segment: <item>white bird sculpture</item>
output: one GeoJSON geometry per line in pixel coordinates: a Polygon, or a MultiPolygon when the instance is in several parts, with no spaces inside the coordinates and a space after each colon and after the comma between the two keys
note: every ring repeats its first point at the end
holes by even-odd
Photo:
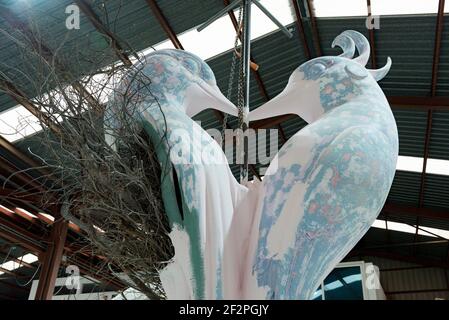
{"type": "MultiPolygon", "coordinates": [[[[310,299],[321,282],[355,245],[366,232],[379,214],[387,197],[394,176],[398,152],[398,139],[395,121],[386,98],[376,82],[386,75],[391,65],[390,58],[384,68],[377,70],[364,69],[369,57],[369,43],[363,35],[355,31],[345,31],[336,38],[333,45],[341,46],[344,53],[338,57],[321,57],[308,61],[294,71],[284,91],[273,99],[250,113],[251,121],[289,113],[298,115],[310,123],[286,142],[270,165],[263,181],[243,186],[236,181],[231,172],[225,156],[220,147],[191,117],[209,107],[234,115],[238,109],[219,92],[213,73],[204,61],[190,53],[178,50],[163,50],[148,54],[138,70],[151,80],[146,87],[138,88],[138,112],[132,116],[148,133],[157,149],[162,168],[162,195],[172,230],[170,234],[175,250],[173,261],[159,273],[168,299],[310,299]],[[352,59],[356,47],[360,56],[352,59]],[[179,186],[181,201],[175,195],[179,186]]],[[[114,103],[110,103],[108,113],[114,120],[114,103]]],[[[131,74],[121,83],[128,86],[135,74],[131,74]]]]}

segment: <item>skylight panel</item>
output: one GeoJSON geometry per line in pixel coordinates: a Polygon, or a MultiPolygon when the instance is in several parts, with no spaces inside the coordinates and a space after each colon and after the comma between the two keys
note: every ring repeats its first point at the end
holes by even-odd
{"type": "Polygon", "coordinates": [[[437,13],[438,11],[439,0],[393,0],[395,1],[387,0],[371,0],[372,14],[375,15],[391,15],[414,14],[426,14],[437,13]]]}
{"type": "MultiPolygon", "coordinates": [[[[411,234],[416,234],[416,226],[409,225],[404,223],[388,221],[377,219],[374,222],[371,227],[386,230],[386,229],[396,231],[403,232],[411,234]]],[[[427,227],[419,226],[418,235],[420,235],[437,238],[439,236],[449,240],[449,230],[427,227]]]]}
{"type": "Polygon", "coordinates": [[[448,160],[444,160],[428,158],[427,163],[426,172],[432,174],[449,175],[449,162],[448,160]]]}
{"type": "MultiPolygon", "coordinates": [[[[26,263],[31,264],[37,261],[38,261],[38,257],[35,255],[30,253],[20,257],[15,260],[11,260],[0,265],[0,269],[1,268],[8,271],[13,271],[23,266],[23,264],[15,261],[20,261],[26,263]]],[[[4,274],[6,272],[0,271],[0,275],[4,274]]]]}
{"type": "MultiPolygon", "coordinates": [[[[438,12],[438,8],[439,0],[371,0],[371,11],[373,15],[394,15],[417,14],[434,14],[438,12]]],[[[359,16],[366,16],[368,12],[366,0],[314,0],[315,16],[318,17],[336,17],[359,16]]],[[[445,2],[445,12],[449,12],[449,3],[445,2]]]]}
{"type": "Polygon", "coordinates": [[[398,159],[396,169],[399,170],[413,172],[417,172],[421,173],[423,168],[423,158],[418,157],[404,156],[398,156],[398,159]]]}
{"type": "MultiPolygon", "coordinates": [[[[205,60],[227,51],[233,48],[236,34],[234,27],[228,15],[225,15],[214,22],[202,31],[198,32],[196,28],[190,30],[178,36],[180,41],[186,50],[194,53],[205,60]]],[[[278,28],[270,19],[263,14],[257,6],[252,5],[251,28],[251,39],[253,40],[274,31],[278,28]]],[[[262,0],[261,2],[283,25],[287,25],[295,21],[294,20],[288,0],[262,0]]],[[[239,9],[234,12],[237,19],[239,15],[239,9]]]]}
{"type": "Polygon", "coordinates": [[[0,113],[0,135],[9,141],[13,142],[35,133],[43,129],[39,124],[39,120],[24,107],[20,105],[17,106],[4,112],[0,113]]]}
{"type": "Polygon", "coordinates": [[[366,0],[341,0],[337,1],[333,0],[313,0],[315,10],[313,14],[317,17],[336,17],[359,16],[367,16],[368,12],[366,0]]]}

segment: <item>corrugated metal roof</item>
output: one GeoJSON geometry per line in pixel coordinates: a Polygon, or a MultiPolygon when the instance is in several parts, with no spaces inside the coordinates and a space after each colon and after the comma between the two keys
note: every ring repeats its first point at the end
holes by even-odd
{"type": "Polygon", "coordinates": [[[427,120],[427,113],[428,112],[414,109],[393,109],[393,112],[397,125],[399,137],[399,154],[406,156],[423,157],[424,153],[425,136],[427,120]]]}
{"type": "Polygon", "coordinates": [[[432,207],[449,208],[449,176],[438,175],[432,174],[426,174],[425,186],[424,199],[424,207],[432,207]]]}
{"type": "MultiPolygon", "coordinates": [[[[81,13],[80,30],[67,30],[65,23],[67,16],[64,9],[74,2],[67,0],[47,0],[45,1],[33,1],[29,11],[23,9],[24,2],[11,2],[11,7],[18,16],[30,22],[33,29],[39,30],[40,36],[47,46],[58,52],[58,56],[73,73],[78,75],[82,73],[118,60],[111,48],[104,57],[104,49],[108,47],[108,41],[94,28],[85,15],[81,13]],[[81,61],[75,60],[81,57],[81,61]]],[[[139,51],[161,42],[167,38],[165,33],[149,8],[145,0],[126,1],[122,0],[112,0],[108,1],[95,1],[93,8],[104,23],[110,27],[123,42],[122,46],[128,49],[127,43],[134,51],[139,51]],[[102,9],[104,3],[106,10],[102,9]]],[[[224,6],[223,2],[219,0],[196,1],[192,0],[178,1],[174,0],[158,1],[161,9],[176,33],[181,33],[198,25],[224,6]]],[[[18,76],[18,71],[31,64],[20,53],[13,41],[6,35],[0,32],[0,71],[7,73],[16,85],[22,89],[28,96],[34,97],[36,93],[33,87],[34,83],[30,83],[24,76],[18,76]]],[[[0,113],[18,104],[5,94],[0,94],[0,113]]],[[[0,19],[0,27],[10,30],[6,22],[0,19]]],[[[27,70],[26,74],[34,74],[27,70]]]]}
{"type": "MultiPolygon", "coordinates": [[[[381,17],[381,29],[375,31],[376,52],[378,66],[383,66],[388,55],[393,58],[393,66],[388,76],[380,84],[386,95],[403,96],[430,96],[430,88],[436,15],[421,16],[381,17]]],[[[291,73],[306,60],[303,48],[294,23],[287,27],[292,30],[295,36],[289,40],[281,32],[274,32],[254,41],[252,45],[252,56],[259,65],[259,72],[270,98],[278,94],[285,86],[291,73]]],[[[107,17],[99,1],[94,8],[97,13],[122,42],[123,47],[127,48],[125,42],[138,51],[163,40],[167,37],[146,4],[145,0],[125,1],[121,0],[106,1],[107,17]]],[[[221,0],[197,2],[193,0],[181,1],[158,1],[161,8],[174,30],[179,33],[198,25],[224,6],[221,0]]],[[[398,126],[400,144],[399,151],[401,155],[419,157],[423,157],[427,112],[414,108],[392,109],[398,126]]],[[[318,18],[317,23],[324,55],[338,55],[340,50],[331,48],[332,41],[338,34],[347,29],[354,29],[368,35],[364,18],[318,18]]],[[[397,171],[389,196],[387,201],[412,206],[418,206],[421,177],[420,173],[397,171]]],[[[449,159],[449,112],[435,111],[433,115],[433,125],[429,154],[430,158],[449,159]]],[[[427,175],[424,198],[424,207],[449,208],[449,177],[434,175],[427,175]]],[[[437,95],[449,95],[449,36],[449,24],[446,24],[443,36],[440,69],[437,90],[437,95]]],[[[49,40],[53,47],[65,33],[64,27],[57,23],[61,17],[55,12],[70,1],[57,2],[45,0],[37,2],[41,9],[49,12],[48,17],[42,21],[55,30],[55,37],[49,40]]],[[[231,64],[232,52],[226,52],[207,60],[216,76],[218,85],[226,95],[231,64]]],[[[75,46],[64,48],[68,56],[81,38],[88,43],[96,43],[99,49],[107,43],[101,34],[95,31],[88,21],[83,17],[81,22],[82,30],[72,33],[68,39],[68,43],[73,42],[75,46]]],[[[213,111],[207,110],[195,117],[205,129],[215,128],[221,130],[222,124],[213,111]]],[[[13,46],[0,34],[0,57],[0,61],[14,65],[13,46]]],[[[293,118],[281,124],[287,139],[307,124],[299,118],[293,118]]],[[[251,109],[265,102],[252,75],[251,88],[251,109]]],[[[371,230],[364,239],[376,244],[386,243],[386,232],[381,230],[371,230]]],[[[420,219],[420,225],[449,230],[449,222],[433,219],[420,219]]],[[[414,235],[389,231],[389,241],[396,242],[413,241],[414,235]]],[[[388,220],[412,224],[416,224],[416,218],[402,215],[389,215],[388,220]]],[[[29,138],[16,144],[24,151],[31,146],[35,151],[40,148],[35,139],[29,138]]],[[[434,252],[426,251],[426,248],[418,248],[415,253],[422,255],[442,255],[443,246],[435,246],[434,252]]],[[[15,105],[4,95],[0,95],[0,111],[15,105]]],[[[231,127],[237,127],[237,118],[229,116],[228,123],[231,127]]],[[[239,166],[232,164],[231,169],[235,176],[239,175],[239,166]]],[[[231,100],[237,103],[235,85],[231,100]]],[[[255,165],[256,170],[261,170],[261,165],[255,165]]],[[[407,252],[408,248],[396,249],[407,252]]],[[[251,151],[257,151],[253,145],[251,151]]],[[[118,59],[112,55],[111,59],[118,59]]]]}
{"type": "MultiPolygon", "coordinates": [[[[419,16],[415,17],[381,17],[381,30],[375,30],[377,58],[381,66],[387,55],[393,57],[393,68],[381,86],[387,94],[400,95],[426,95],[425,91],[429,92],[435,16],[419,16]],[[413,88],[417,91],[402,90],[402,87],[413,88]]],[[[287,39],[279,30],[254,41],[252,45],[252,55],[260,67],[259,72],[264,83],[269,97],[274,97],[284,88],[292,71],[306,60],[303,48],[296,33],[295,24],[287,26],[295,33],[293,39],[287,39]]],[[[427,112],[411,108],[392,109],[398,125],[401,155],[422,157],[424,153],[424,144],[427,112]]],[[[331,49],[330,45],[335,36],[346,29],[355,29],[366,33],[365,18],[321,18],[317,22],[320,33],[321,45],[325,55],[339,55],[338,49],[331,49]]],[[[398,171],[395,178],[388,200],[394,202],[415,206],[419,203],[420,173],[415,173],[398,171]]],[[[432,139],[430,145],[430,157],[447,159],[449,155],[449,130],[447,125],[449,113],[442,111],[434,112],[432,139]]],[[[232,53],[230,51],[207,60],[216,75],[218,85],[223,93],[227,92],[232,53]]],[[[426,205],[437,207],[448,207],[447,195],[442,191],[442,184],[449,186],[446,178],[429,177],[426,186],[426,205]]],[[[140,12],[148,12],[148,19],[153,19],[149,9],[143,6],[145,1],[122,4],[121,9],[118,0],[108,2],[108,9],[125,19],[132,19],[135,8],[140,12]]],[[[199,114],[195,119],[201,121],[203,128],[222,128],[221,122],[211,110],[199,114]]],[[[305,122],[298,118],[283,123],[282,127],[287,138],[305,126],[305,122]]],[[[264,102],[253,75],[251,85],[251,109],[264,102]]],[[[173,15],[180,8],[163,8],[168,19],[174,19],[173,15]]],[[[172,21],[174,29],[179,30],[188,26],[186,21],[177,26],[176,19],[172,21]]],[[[227,121],[231,127],[237,127],[237,118],[229,116],[227,121]]],[[[236,89],[235,84],[231,100],[236,103],[236,89]]],[[[117,32],[122,32],[126,28],[116,24],[117,32]]],[[[203,19],[196,17],[197,21],[190,24],[198,23],[207,18],[205,13],[203,19]]],[[[165,37],[152,23],[159,37],[165,37]]],[[[119,34],[120,38],[125,38],[129,41],[129,35],[119,34]]],[[[238,173],[238,166],[232,166],[233,172],[238,173]]],[[[162,40],[155,35],[152,39],[162,40]]],[[[210,6],[209,11],[215,11],[210,6]]],[[[130,45],[137,46],[136,42],[130,45]]]]}
{"type": "Polygon", "coordinates": [[[419,197],[421,178],[421,174],[419,173],[403,171],[397,170],[395,176],[387,201],[389,201],[411,206],[418,206],[419,201],[419,197]]]}
{"type": "Polygon", "coordinates": [[[434,111],[432,115],[432,128],[430,141],[429,146],[429,158],[444,159],[449,160],[449,112],[443,111],[434,111]]]}

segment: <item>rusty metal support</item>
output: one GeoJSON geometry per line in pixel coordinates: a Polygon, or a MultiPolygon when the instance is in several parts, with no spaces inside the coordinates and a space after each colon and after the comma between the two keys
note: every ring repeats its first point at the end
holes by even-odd
{"type": "Polygon", "coordinates": [[[424,198],[425,182],[426,173],[428,156],[429,154],[429,150],[430,140],[432,128],[432,122],[433,114],[432,110],[428,110],[427,115],[427,122],[425,138],[424,150],[423,157],[423,163],[421,175],[420,189],[419,200],[419,207],[423,207],[424,198]]]}
{"type": "Polygon", "coordinates": [[[444,23],[444,14],[445,0],[440,0],[439,3],[437,19],[436,27],[435,40],[433,58],[432,72],[431,93],[432,97],[436,96],[436,90],[438,75],[439,63],[440,59],[441,43],[443,31],[444,23]]]}
{"type": "Polygon", "coordinates": [[[322,56],[322,51],[319,33],[318,29],[315,15],[314,11],[313,0],[306,0],[307,2],[307,6],[311,25],[312,29],[312,33],[315,47],[317,56],[322,56]]]}
{"type": "Polygon", "coordinates": [[[304,29],[304,24],[303,22],[301,13],[298,5],[297,0],[291,0],[294,10],[296,19],[295,20],[296,26],[298,31],[298,35],[303,46],[306,57],[308,60],[312,58],[311,51],[307,42],[307,38],[304,29]]]}
{"type": "Polygon", "coordinates": [[[31,176],[23,172],[18,172],[21,170],[7,160],[0,156],[0,172],[4,173],[8,175],[13,175],[11,179],[19,181],[23,184],[21,186],[25,188],[43,193],[47,192],[45,188],[41,183],[39,183],[31,176]]]}
{"type": "Polygon", "coordinates": [[[153,13],[159,22],[161,26],[166,33],[168,37],[176,48],[179,49],[184,50],[184,49],[177,36],[169,24],[168,21],[162,12],[159,6],[155,0],[146,0],[147,3],[153,13]]]}
{"type": "MultiPolygon", "coordinates": [[[[421,110],[436,110],[449,111],[449,97],[423,97],[401,96],[391,96],[387,98],[393,110],[394,109],[407,108],[407,109],[411,108],[421,110]]],[[[264,128],[268,128],[273,127],[283,122],[298,117],[295,115],[289,114],[287,115],[283,115],[261,120],[255,121],[251,123],[250,127],[255,129],[264,128]]]]}
{"type": "Polygon", "coordinates": [[[16,87],[10,82],[4,79],[0,79],[0,90],[4,91],[7,94],[19,104],[23,106],[32,114],[36,117],[49,128],[52,132],[56,134],[60,134],[60,128],[58,124],[52,120],[50,116],[44,113],[36,106],[32,102],[21,90],[16,87]]]}
{"type": "MultiPolygon", "coordinates": [[[[431,97],[436,97],[436,90],[438,75],[439,64],[441,47],[441,41],[443,30],[444,14],[444,10],[445,0],[440,0],[439,3],[436,27],[433,60],[432,70],[431,91],[431,97]]],[[[427,162],[429,153],[429,149],[432,127],[433,110],[428,110],[427,117],[427,123],[425,141],[423,159],[423,165],[422,169],[420,185],[419,202],[419,207],[423,207],[425,190],[426,176],[427,162]]],[[[416,221],[416,226],[415,241],[417,240],[418,232],[418,228],[420,221],[419,216],[416,221]]]]}
{"type": "Polygon", "coordinates": [[[383,214],[385,213],[393,215],[402,215],[434,219],[449,220],[449,210],[442,210],[430,208],[414,207],[410,206],[398,205],[393,203],[387,202],[384,206],[382,213],[383,214]]]}
{"type": "Polygon", "coordinates": [[[54,292],[55,283],[61,263],[68,229],[68,223],[62,219],[60,219],[53,224],[48,246],[45,252],[42,264],[35,300],[51,300],[54,292]]]}
{"type": "Polygon", "coordinates": [[[404,255],[385,251],[381,250],[368,250],[361,248],[356,248],[351,251],[346,258],[357,256],[371,256],[384,258],[393,260],[397,260],[425,266],[449,269],[449,262],[435,259],[426,258],[422,258],[415,256],[404,255]]]}
{"type": "Polygon", "coordinates": [[[31,232],[19,226],[15,223],[13,223],[0,215],[0,237],[4,239],[13,244],[17,245],[33,253],[38,254],[42,253],[46,249],[45,245],[42,240],[31,232]]]}
{"type": "Polygon", "coordinates": [[[87,17],[92,24],[97,30],[99,32],[106,36],[106,37],[110,42],[111,46],[121,61],[128,67],[132,65],[132,63],[114,33],[111,32],[103,23],[99,17],[92,8],[87,2],[86,0],[76,0],[74,1],[80,9],[87,17]]]}
{"type": "Polygon", "coordinates": [[[51,174],[49,170],[42,168],[38,167],[42,167],[42,164],[38,162],[26,155],[21,151],[16,148],[13,144],[1,136],[0,137],[0,148],[6,151],[26,164],[31,168],[38,168],[38,170],[43,172],[44,174],[49,175],[51,174]]]}
{"type": "Polygon", "coordinates": [[[4,280],[0,279],[0,284],[3,285],[4,285],[14,290],[18,290],[16,289],[27,292],[30,290],[28,288],[24,287],[14,284],[8,282],[4,280]]]}
{"type": "MultiPolygon", "coordinates": [[[[375,41],[374,28],[372,27],[370,27],[368,31],[369,33],[369,39],[371,51],[371,65],[372,69],[376,69],[377,67],[376,54],[375,45],[375,41]]],[[[368,18],[369,19],[371,19],[372,15],[371,6],[371,0],[367,0],[368,18]]]]}

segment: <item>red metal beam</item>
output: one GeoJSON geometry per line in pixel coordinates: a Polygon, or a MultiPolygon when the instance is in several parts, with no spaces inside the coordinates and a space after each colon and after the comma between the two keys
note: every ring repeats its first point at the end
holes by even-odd
{"type": "Polygon", "coordinates": [[[306,0],[307,2],[307,6],[309,14],[312,29],[312,33],[316,51],[318,57],[322,55],[322,51],[319,33],[316,20],[314,9],[313,0],[306,0]]]}
{"type": "Polygon", "coordinates": [[[305,34],[304,27],[304,26],[301,13],[298,5],[297,0],[291,0],[292,5],[294,9],[296,19],[295,20],[296,26],[298,31],[298,35],[303,46],[305,54],[307,59],[311,59],[312,58],[311,51],[307,42],[307,38],[305,34]]]}
{"type": "Polygon", "coordinates": [[[28,111],[36,117],[44,124],[53,132],[60,135],[60,128],[58,124],[52,120],[50,116],[44,113],[35,105],[32,102],[21,90],[16,87],[10,82],[4,79],[0,79],[0,90],[3,91],[18,103],[25,107],[28,111]]]}
{"type": "Polygon", "coordinates": [[[40,238],[31,232],[25,229],[10,221],[1,215],[0,216],[0,237],[4,239],[13,244],[16,244],[25,249],[33,253],[38,254],[43,253],[46,247],[40,238]]]}
{"type": "Polygon", "coordinates": [[[68,223],[62,219],[60,219],[53,224],[48,246],[44,255],[36,293],[35,300],[51,300],[53,296],[56,280],[61,263],[65,245],[68,227],[68,223]]]}
{"type": "Polygon", "coordinates": [[[175,47],[175,48],[179,49],[184,50],[184,49],[178,38],[176,34],[170,26],[167,19],[166,18],[155,0],[146,0],[146,1],[150,8],[153,13],[159,22],[161,26],[166,33],[169,38],[172,42],[175,47]]]}
{"type": "Polygon", "coordinates": [[[7,177],[12,175],[11,179],[22,183],[22,187],[32,190],[40,192],[45,193],[46,191],[43,185],[37,182],[34,178],[23,172],[20,172],[20,169],[16,167],[7,160],[0,157],[0,169],[2,173],[7,175],[7,177]]]}
{"type": "MultiPolygon", "coordinates": [[[[375,69],[377,66],[376,55],[375,45],[374,28],[371,26],[368,31],[369,33],[369,38],[371,50],[371,64],[373,69],[375,69]]],[[[371,19],[372,15],[371,6],[371,0],[367,0],[368,18],[369,19],[371,19]]]]}
{"type": "MultiPolygon", "coordinates": [[[[440,0],[439,4],[436,27],[433,62],[432,69],[431,92],[432,97],[436,96],[436,90],[438,75],[439,64],[441,47],[441,41],[443,30],[444,8],[445,0],[440,0]]],[[[420,184],[419,203],[419,207],[423,207],[425,187],[426,177],[427,161],[429,153],[429,149],[432,127],[433,110],[429,109],[427,115],[427,125],[426,130],[424,150],[423,159],[423,164],[420,184]]],[[[416,225],[415,242],[418,235],[418,227],[420,223],[419,216],[416,221],[416,225]]]]}
{"type": "Polygon", "coordinates": [[[430,97],[408,96],[389,96],[387,98],[389,102],[392,107],[397,108],[405,107],[406,108],[415,108],[421,110],[430,110],[428,109],[434,110],[449,111],[449,97],[430,97]]]}
{"type": "Polygon", "coordinates": [[[369,256],[385,258],[387,259],[403,261],[415,264],[426,266],[441,268],[449,269],[449,262],[435,259],[426,258],[422,258],[415,256],[404,255],[395,253],[378,250],[368,250],[361,248],[356,248],[349,253],[347,257],[360,256],[369,256]]]}
{"type": "Polygon", "coordinates": [[[429,153],[429,149],[431,133],[432,129],[432,121],[433,115],[432,110],[428,110],[427,117],[427,122],[425,138],[424,151],[423,158],[423,162],[421,178],[420,186],[419,203],[419,207],[422,207],[424,198],[425,183],[427,164],[428,157],[429,153]]]}
{"type": "Polygon", "coordinates": [[[387,295],[404,294],[429,293],[448,292],[449,292],[449,289],[423,289],[419,290],[409,290],[391,291],[387,291],[383,292],[387,295]]]}
{"type": "Polygon", "coordinates": [[[431,92],[431,96],[436,96],[436,90],[438,75],[439,63],[440,59],[441,43],[442,36],[444,24],[444,14],[445,0],[440,0],[439,3],[437,19],[436,28],[435,39],[433,59],[432,72],[431,92]]]}
{"type": "Polygon", "coordinates": [[[3,260],[6,256],[8,256],[8,260],[13,261],[18,264],[18,265],[22,267],[26,267],[32,269],[36,269],[37,267],[30,264],[17,258],[10,255],[7,255],[4,251],[0,251],[1,255],[2,253],[2,258],[0,258],[1,259],[3,260]]]}
{"type": "Polygon", "coordinates": [[[382,212],[385,213],[395,215],[403,215],[419,217],[426,218],[434,219],[449,220],[449,210],[442,210],[426,208],[409,206],[399,205],[389,202],[384,205],[382,212]]]}
{"type": "MultiPolygon", "coordinates": [[[[436,110],[449,111],[449,97],[422,97],[400,96],[391,96],[387,98],[393,110],[394,109],[409,108],[413,108],[421,110],[436,110]]],[[[284,115],[261,120],[255,121],[250,123],[250,127],[255,129],[264,128],[268,128],[273,127],[280,123],[297,117],[296,115],[288,114],[289,115],[284,115]]]]}
{"type": "Polygon", "coordinates": [[[6,151],[23,162],[29,166],[29,168],[37,168],[35,169],[42,172],[46,175],[51,175],[50,171],[45,168],[42,168],[43,165],[26,155],[15,147],[14,145],[7,140],[1,136],[0,137],[0,148],[6,151]]]}
{"type": "Polygon", "coordinates": [[[4,280],[0,279],[0,283],[14,290],[19,290],[29,292],[29,289],[25,287],[10,283],[4,280]]]}
{"type": "MultiPolygon", "coordinates": [[[[46,242],[42,236],[37,235],[31,231],[19,226],[18,224],[12,222],[0,215],[0,237],[12,244],[18,245],[28,251],[45,258],[44,255],[47,250],[46,242]]],[[[68,262],[77,265],[83,273],[101,281],[106,283],[110,283],[119,288],[123,288],[124,286],[122,282],[114,276],[109,274],[109,270],[100,270],[98,266],[92,263],[92,260],[97,258],[90,256],[88,261],[77,254],[78,249],[73,250],[72,244],[68,243],[67,244],[64,249],[72,254],[68,258],[68,262]]]]}
{"type": "Polygon", "coordinates": [[[110,42],[111,46],[121,61],[128,67],[132,65],[132,63],[122,47],[115,34],[110,31],[103,23],[99,17],[88,3],[84,0],[76,0],[74,1],[81,10],[87,17],[92,24],[97,30],[99,32],[106,36],[110,42]]]}

